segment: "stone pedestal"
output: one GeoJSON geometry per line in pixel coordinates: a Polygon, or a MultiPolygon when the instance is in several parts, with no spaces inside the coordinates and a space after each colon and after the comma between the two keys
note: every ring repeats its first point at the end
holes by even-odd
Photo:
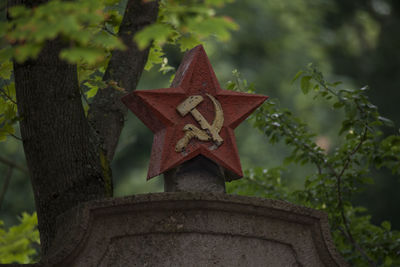
{"type": "Polygon", "coordinates": [[[331,239],[326,215],[322,212],[294,205],[283,201],[228,195],[220,193],[183,193],[168,193],[148,194],[86,203],[74,211],[69,211],[59,218],[59,223],[66,225],[57,235],[48,257],[44,259],[36,266],[211,266],[346,266],[345,262],[336,251],[331,239]]]}
{"type": "Polygon", "coordinates": [[[215,163],[203,156],[199,155],[177,167],[164,173],[164,192],[203,192],[224,193],[226,192],[225,185],[225,171],[215,163]]]}

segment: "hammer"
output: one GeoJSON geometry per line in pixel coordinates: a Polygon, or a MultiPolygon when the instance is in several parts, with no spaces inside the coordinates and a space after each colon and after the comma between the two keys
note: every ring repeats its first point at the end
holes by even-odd
{"type": "Polygon", "coordinates": [[[178,105],[177,109],[181,116],[183,117],[187,115],[190,111],[191,114],[194,118],[199,124],[202,129],[208,132],[209,135],[211,135],[212,140],[218,145],[222,144],[223,140],[219,135],[217,131],[210,125],[204,117],[204,116],[200,114],[196,107],[199,104],[203,101],[203,97],[200,95],[194,95],[189,97],[180,104],[178,105]]]}

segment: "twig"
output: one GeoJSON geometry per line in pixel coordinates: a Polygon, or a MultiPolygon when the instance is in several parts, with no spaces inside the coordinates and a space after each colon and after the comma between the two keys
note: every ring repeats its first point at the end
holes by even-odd
{"type": "Polygon", "coordinates": [[[5,97],[16,105],[17,105],[17,102],[12,99],[4,90],[5,89],[0,88],[0,92],[1,92],[4,97],[5,95],[5,97]]]}
{"type": "Polygon", "coordinates": [[[11,133],[9,133],[7,134],[14,138],[18,140],[19,141],[23,141],[23,139],[11,133]]]}
{"type": "Polygon", "coordinates": [[[357,145],[350,153],[347,157],[344,165],[340,173],[336,176],[338,181],[337,186],[338,199],[339,201],[338,206],[341,207],[342,207],[341,187],[341,179],[344,173],[351,161],[351,157],[358,151],[364,142],[366,138],[367,132],[368,132],[367,127],[365,127],[363,135],[360,140],[360,141],[357,145]]]}
{"type": "Polygon", "coordinates": [[[361,254],[368,262],[370,265],[371,266],[377,267],[378,265],[365,253],[361,247],[357,244],[352,236],[347,234],[346,231],[339,226],[338,228],[343,235],[348,239],[361,254]]]}
{"type": "Polygon", "coordinates": [[[363,250],[358,244],[355,240],[350,230],[346,216],[344,210],[342,197],[341,186],[341,179],[345,171],[348,167],[351,161],[351,157],[358,151],[366,139],[366,137],[368,132],[368,128],[366,127],[365,127],[363,135],[360,140],[360,141],[354,149],[350,152],[345,161],[345,163],[340,173],[336,176],[337,180],[337,189],[338,205],[345,229],[345,231],[341,228],[342,233],[346,236],[356,250],[358,250],[363,257],[367,260],[371,267],[372,266],[377,266],[377,265],[363,250]]]}
{"type": "Polygon", "coordinates": [[[0,210],[5,196],[5,194],[8,188],[9,183],[11,179],[13,170],[14,168],[11,166],[9,166],[8,169],[8,171],[6,175],[6,178],[3,185],[2,189],[0,193],[0,210]]]}
{"type": "MultiPolygon", "coordinates": [[[[323,158],[315,152],[315,150],[306,143],[302,143],[301,145],[303,148],[303,150],[307,150],[313,154],[313,158],[312,161],[316,166],[318,170],[318,174],[321,175],[322,173],[322,169],[320,163],[320,161],[324,162],[324,158],[323,158]]],[[[294,134],[294,131],[291,126],[290,128],[290,132],[284,129],[283,131],[286,135],[290,135],[293,139],[296,138],[296,134],[294,134]]]]}
{"type": "Polygon", "coordinates": [[[27,174],[29,174],[29,172],[25,167],[15,163],[1,156],[0,157],[0,162],[4,164],[9,166],[10,167],[15,168],[27,174]]]}
{"type": "MultiPolygon", "coordinates": [[[[338,208],[340,212],[343,223],[345,227],[344,231],[340,226],[339,229],[343,235],[348,239],[355,249],[359,251],[362,256],[367,260],[370,266],[378,266],[364,251],[358,244],[353,237],[350,230],[346,216],[344,210],[343,204],[341,187],[342,177],[344,173],[348,167],[351,161],[352,156],[357,152],[365,141],[367,136],[368,130],[368,125],[365,125],[364,132],[359,142],[355,148],[349,153],[346,159],[343,167],[339,174],[335,170],[331,165],[327,163],[327,167],[331,170],[333,175],[337,178],[337,188],[338,208]]],[[[339,96],[335,91],[330,88],[323,82],[318,79],[316,79],[319,84],[325,89],[337,97],[339,96]]],[[[361,115],[363,114],[362,110],[361,110],[357,101],[355,101],[356,106],[361,115]]]]}
{"type": "MultiPolygon", "coordinates": [[[[346,216],[344,210],[343,204],[341,187],[342,177],[345,171],[348,167],[351,161],[352,156],[357,152],[365,141],[367,136],[368,130],[368,125],[366,125],[362,136],[359,143],[357,145],[348,155],[346,159],[343,168],[338,175],[333,168],[329,164],[328,166],[336,177],[337,179],[337,189],[338,205],[343,223],[345,227],[345,231],[339,227],[339,228],[342,233],[351,243],[355,249],[359,251],[362,256],[366,259],[371,266],[378,266],[364,251],[358,244],[353,237],[350,230],[346,216]]],[[[323,86],[327,90],[333,94],[333,95],[338,96],[336,92],[332,90],[324,83],[322,83],[318,80],[319,84],[323,86]]],[[[355,101],[357,109],[359,110],[360,114],[363,114],[362,110],[361,110],[357,101],[355,101]]]]}

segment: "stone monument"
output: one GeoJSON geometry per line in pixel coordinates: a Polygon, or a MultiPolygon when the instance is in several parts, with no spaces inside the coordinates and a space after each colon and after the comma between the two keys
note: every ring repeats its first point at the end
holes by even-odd
{"type": "Polygon", "coordinates": [[[225,194],[225,182],[243,177],[234,135],[234,130],[249,114],[266,100],[265,96],[230,91],[221,89],[207,56],[202,46],[197,46],[186,53],[170,88],[163,89],[136,91],[121,99],[129,109],[133,111],[154,134],[148,178],[163,174],[165,181],[165,193],[147,194],[89,202],[65,213],[58,218],[58,222],[64,226],[57,234],[54,243],[58,245],[50,249],[48,256],[32,266],[308,266],[348,266],[333,246],[326,214],[320,211],[298,206],[282,201],[230,195],[225,194]]]}
{"type": "Polygon", "coordinates": [[[165,186],[166,191],[190,191],[225,192],[225,182],[243,177],[233,130],[254,110],[266,100],[266,96],[230,91],[221,89],[207,56],[201,44],[186,53],[172,83],[171,88],[151,90],[136,91],[122,98],[123,103],[136,114],[139,119],[154,133],[154,138],[148,174],[149,179],[164,172],[165,186]]]}

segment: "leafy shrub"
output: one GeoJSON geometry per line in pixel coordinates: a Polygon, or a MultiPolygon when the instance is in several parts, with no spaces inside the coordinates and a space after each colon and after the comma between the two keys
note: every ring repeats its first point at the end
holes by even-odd
{"type": "MultiPolygon", "coordinates": [[[[371,167],[380,168],[388,168],[395,174],[400,174],[400,135],[392,135],[384,138],[380,129],[383,126],[394,126],[389,119],[380,116],[377,107],[370,102],[365,94],[367,87],[353,90],[339,88],[340,83],[328,83],[323,76],[311,63],[305,71],[299,72],[293,81],[300,80],[300,87],[304,94],[313,94],[315,98],[322,98],[336,110],[344,109],[344,117],[339,134],[341,143],[329,153],[317,145],[315,141],[316,134],[311,133],[307,125],[298,118],[290,111],[279,106],[277,100],[269,100],[255,112],[252,118],[253,126],[261,131],[267,136],[268,142],[273,144],[282,140],[292,149],[291,153],[284,161],[281,166],[269,169],[256,168],[245,171],[246,178],[228,185],[228,191],[234,193],[286,200],[301,205],[321,210],[327,212],[335,244],[344,257],[354,266],[400,266],[400,232],[391,230],[390,222],[383,222],[380,226],[376,226],[371,223],[366,209],[362,207],[354,207],[351,201],[351,197],[373,181],[369,171],[371,167]],[[281,174],[289,163],[293,163],[303,165],[310,162],[314,167],[314,171],[307,177],[302,190],[291,190],[286,184],[282,183],[281,174]]],[[[234,72],[235,77],[234,81],[228,83],[228,88],[235,90],[242,90],[253,91],[252,86],[248,86],[246,81],[241,79],[238,73],[234,72]]]]}

